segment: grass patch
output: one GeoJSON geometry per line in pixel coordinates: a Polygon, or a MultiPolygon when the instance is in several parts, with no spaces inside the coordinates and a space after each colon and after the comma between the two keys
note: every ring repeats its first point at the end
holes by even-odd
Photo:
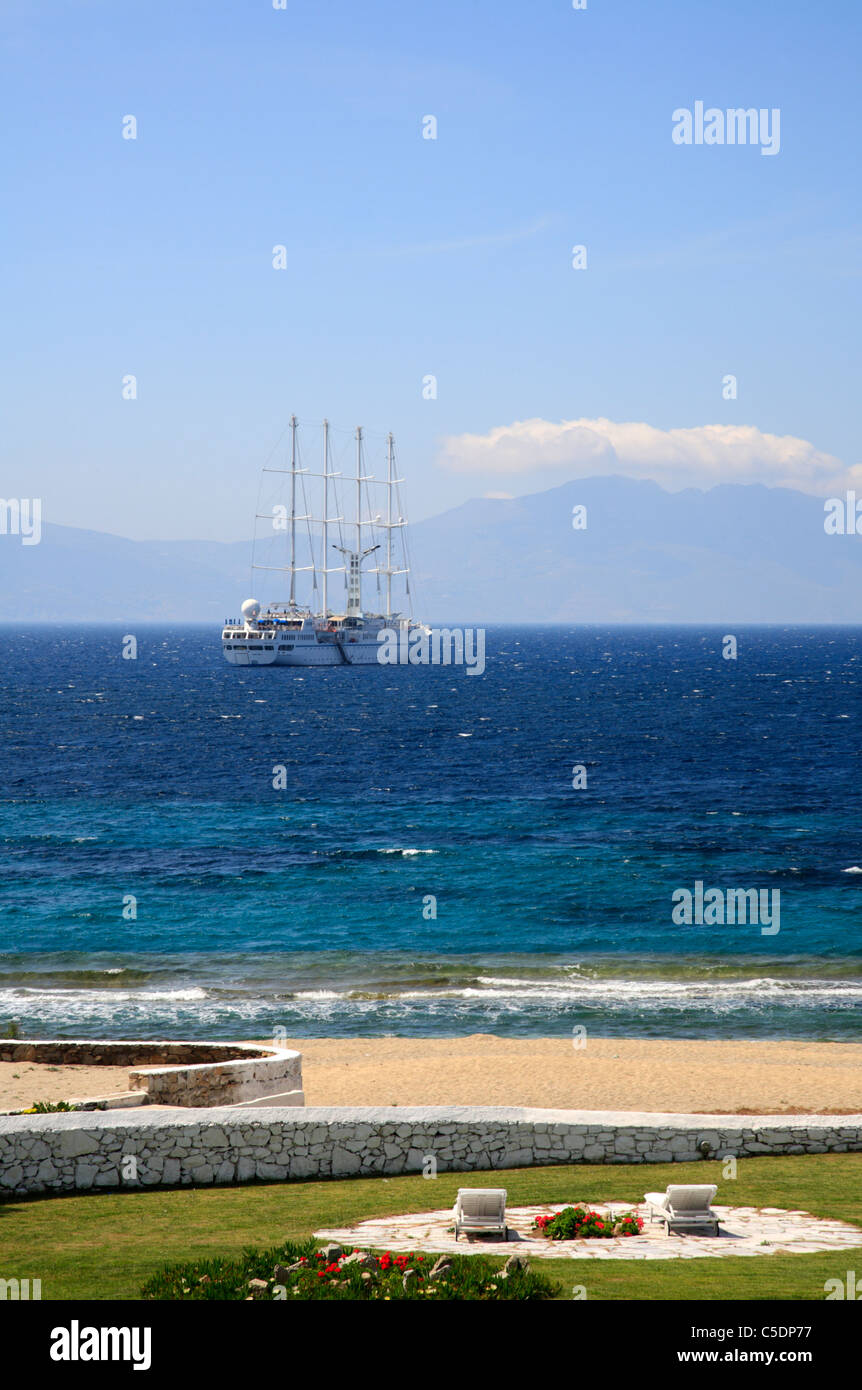
{"type": "MultiPolygon", "coordinates": [[[[719,1163],[651,1165],[585,1165],[445,1174],[430,1182],[418,1176],[217,1187],[90,1192],[71,1196],[8,1199],[0,1204],[0,1267],[4,1277],[41,1278],[43,1299],[138,1299],[142,1287],[169,1264],[241,1259],[246,1251],[309,1240],[316,1228],[345,1226],[368,1218],[452,1207],[459,1186],[505,1186],[510,1204],[636,1202],[646,1190],[662,1189],[670,1182],[718,1182],[718,1203],[797,1209],[859,1225],[862,1246],[862,1154],[740,1159],[735,1182],[723,1182],[719,1163]]],[[[542,1274],[556,1284],[558,1298],[571,1298],[573,1285],[586,1285],[589,1299],[823,1299],[825,1279],[843,1276],[855,1263],[852,1252],[829,1254],[772,1255],[700,1260],[575,1262],[562,1259],[542,1261],[542,1274]]],[[[862,1267],[862,1248],[855,1266],[862,1267]]]]}

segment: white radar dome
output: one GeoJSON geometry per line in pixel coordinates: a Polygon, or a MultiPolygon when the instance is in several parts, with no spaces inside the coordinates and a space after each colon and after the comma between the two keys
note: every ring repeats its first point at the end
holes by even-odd
{"type": "Polygon", "coordinates": [[[261,604],[256,599],[250,598],[242,602],[241,611],[244,619],[253,621],[259,616],[261,604]]]}

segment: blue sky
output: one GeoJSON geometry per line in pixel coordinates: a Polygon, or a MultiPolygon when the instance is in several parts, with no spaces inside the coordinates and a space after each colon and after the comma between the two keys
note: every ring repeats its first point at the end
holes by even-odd
{"type": "MultiPolygon", "coordinates": [[[[533,435],[498,468],[494,448],[462,449],[458,441],[529,420],[639,422],[657,432],[747,426],[745,480],[784,481],[784,448],[758,453],[759,432],[808,441],[798,468],[801,486],[858,464],[859,224],[858,3],[590,0],[584,12],[564,0],[325,0],[289,0],[283,12],[266,0],[107,3],[102,0],[7,0],[3,7],[4,231],[3,496],[42,496],[46,520],[138,537],[237,539],[251,534],[259,469],[291,414],[397,433],[410,513],[417,519],[485,491],[527,492],[591,469],[576,448],[532,456],[533,435]],[[671,141],[672,112],[702,99],[707,106],[781,108],[781,153],[767,158],[755,147],[679,147],[671,141]],[[587,245],[588,269],[572,270],[571,247],[587,245]],[[437,116],[438,140],[422,140],[422,116],[437,116]],[[122,377],[137,376],[138,399],[122,400],[122,377]],[[722,399],[722,378],[737,375],[738,399],[722,399]],[[275,244],[287,246],[287,270],[271,268],[275,244]],[[425,375],[438,377],[438,399],[422,399],[425,375]],[[137,117],[137,140],[122,139],[122,118],[137,117]]],[[[672,484],[734,475],[732,449],[704,466],[697,432],[672,484]]],[[[666,480],[659,462],[639,471],[666,480]]]]}

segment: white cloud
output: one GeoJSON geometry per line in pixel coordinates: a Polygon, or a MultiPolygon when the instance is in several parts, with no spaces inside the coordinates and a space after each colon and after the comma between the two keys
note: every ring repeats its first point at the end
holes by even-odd
{"type": "Polygon", "coordinates": [[[820,496],[862,484],[862,466],[849,467],[804,439],[765,433],[752,426],[708,425],[685,429],[662,430],[641,422],[616,422],[602,418],[552,422],[536,418],[492,429],[484,435],[468,434],[447,437],[442,441],[441,465],[455,472],[484,474],[507,480],[516,475],[560,473],[569,478],[616,474],[653,480],[672,492],[690,486],[706,488],[722,483],[755,483],[788,487],[820,496]]]}

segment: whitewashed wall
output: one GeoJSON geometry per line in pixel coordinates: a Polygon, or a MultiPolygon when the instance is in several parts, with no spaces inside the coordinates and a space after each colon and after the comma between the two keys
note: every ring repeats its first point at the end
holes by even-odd
{"type": "Polygon", "coordinates": [[[0,1190],[9,1194],[134,1186],[225,1183],[419,1172],[433,1157],[438,1172],[581,1163],[649,1163],[698,1160],[703,1142],[710,1144],[709,1157],[862,1151],[862,1115],[751,1117],[471,1108],[399,1108],[344,1108],[187,1110],[171,1114],[146,1108],[132,1111],[0,1117],[0,1190]]]}

